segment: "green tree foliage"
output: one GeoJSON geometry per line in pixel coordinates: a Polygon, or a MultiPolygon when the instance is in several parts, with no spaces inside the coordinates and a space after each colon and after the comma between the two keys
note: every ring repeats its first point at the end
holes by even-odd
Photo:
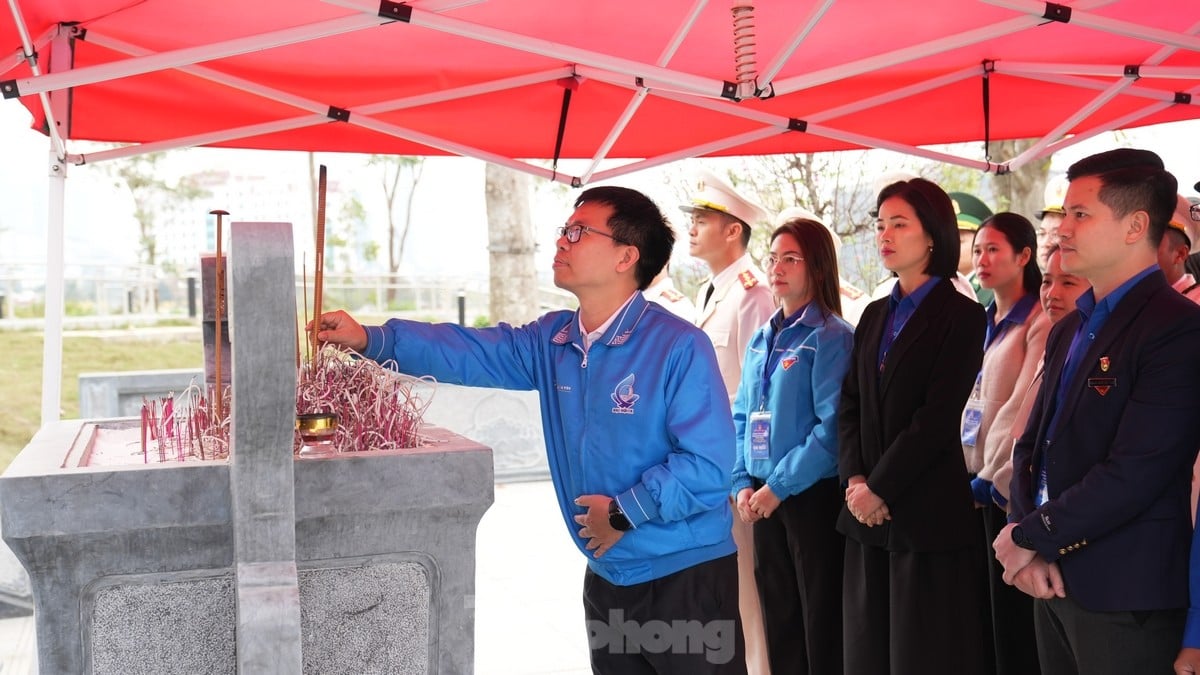
{"type": "Polygon", "coordinates": [[[157,263],[157,241],[160,218],[167,213],[185,208],[194,200],[209,196],[208,192],[197,183],[195,176],[187,176],[172,184],[162,178],[160,164],[166,153],[156,152],[115,161],[110,170],[118,187],[124,186],[130,193],[134,201],[134,216],[139,228],[139,261],[152,266],[157,263]]]}

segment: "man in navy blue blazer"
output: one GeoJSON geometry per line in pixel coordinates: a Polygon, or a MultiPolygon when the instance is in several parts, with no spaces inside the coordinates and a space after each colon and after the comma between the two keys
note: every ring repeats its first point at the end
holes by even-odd
{"type": "Polygon", "coordinates": [[[1156,263],[1156,250],[1172,212],[1177,182],[1153,152],[1123,148],[1088,157],[1069,167],[1064,220],[1059,230],[1063,270],[1086,278],[1093,286],[1077,303],[1077,310],[1054,326],[1047,342],[1044,379],[1026,429],[1014,448],[1010,523],[993,542],[1007,582],[1035,597],[1035,629],[1043,674],[1170,673],[1182,637],[1188,597],[1188,557],[1191,532],[1189,497],[1190,469],[1200,442],[1200,308],[1170,287],[1156,263]]]}

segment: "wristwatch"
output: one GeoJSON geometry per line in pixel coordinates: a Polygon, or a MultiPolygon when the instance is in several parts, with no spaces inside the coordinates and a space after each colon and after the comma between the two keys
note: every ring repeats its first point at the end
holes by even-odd
{"type": "Polygon", "coordinates": [[[609,524],[615,530],[623,532],[632,529],[632,524],[621,509],[616,499],[613,499],[610,503],[608,514],[609,514],[609,524]]]}
{"type": "Polygon", "coordinates": [[[1013,542],[1019,547],[1028,550],[1035,550],[1035,547],[1026,535],[1020,525],[1016,525],[1011,531],[1011,537],[1013,542]]]}

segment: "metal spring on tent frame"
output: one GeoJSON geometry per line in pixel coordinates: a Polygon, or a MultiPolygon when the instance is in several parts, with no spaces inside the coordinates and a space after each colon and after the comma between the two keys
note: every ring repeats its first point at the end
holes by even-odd
{"type": "Polygon", "coordinates": [[[757,79],[755,10],[752,0],[732,0],[733,38],[735,71],[739,99],[751,98],[757,94],[757,79]]]}

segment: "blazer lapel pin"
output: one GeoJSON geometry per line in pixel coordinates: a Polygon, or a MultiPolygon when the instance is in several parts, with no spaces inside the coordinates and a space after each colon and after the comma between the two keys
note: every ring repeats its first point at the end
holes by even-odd
{"type": "Polygon", "coordinates": [[[1102,372],[1108,372],[1110,367],[1110,360],[1108,356],[1102,356],[1099,360],[1100,367],[1102,372]]]}

